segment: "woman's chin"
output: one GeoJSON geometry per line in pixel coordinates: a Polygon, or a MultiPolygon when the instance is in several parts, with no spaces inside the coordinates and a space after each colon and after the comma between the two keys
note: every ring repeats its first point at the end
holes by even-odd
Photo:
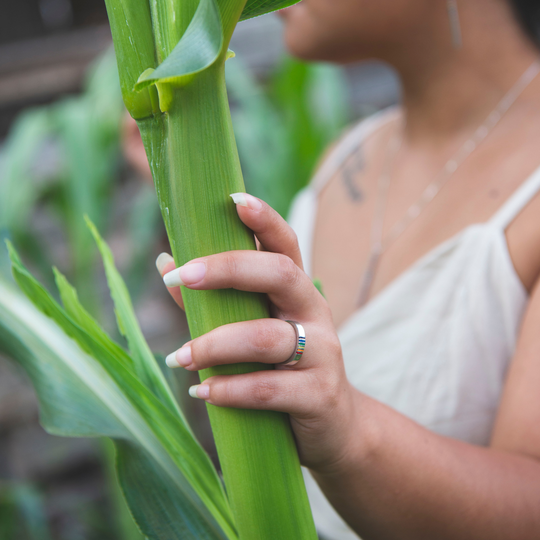
{"type": "Polygon", "coordinates": [[[276,12],[277,15],[281,18],[286,21],[288,18],[294,11],[296,9],[299,7],[298,4],[296,4],[289,7],[285,8],[284,8],[276,12]]]}
{"type": "Polygon", "coordinates": [[[300,32],[290,27],[286,27],[284,37],[285,45],[288,52],[293,56],[301,60],[307,61],[340,62],[342,59],[331,54],[333,48],[323,42],[320,38],[320,36],[312,35],[308,32],[300,32]]]}

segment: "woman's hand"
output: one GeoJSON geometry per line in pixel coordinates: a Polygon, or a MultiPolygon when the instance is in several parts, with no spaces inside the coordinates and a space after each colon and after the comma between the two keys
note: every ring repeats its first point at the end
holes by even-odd
{"type": "Polygon", "coordinates": [[[260,251],[233,251],[196,259],[177,269],[170,255],[161,254],[156,263],[174,299],[183,308],[179,284],[197,290],[230,288],[268,294],[274,318],[225,325],[189,342],[167,358],[167,365],[194,371],[219,365],[243,362],[261,362],[275,365],[277,369],[239,375],[211,377],[190,390],[190,394],[216,406],[289,412],[302,463],[312,469],[322,471],[329,470],[344,459],[349,451],[351,426],[354,421],[354,392],[345,375],[340,344],[334,328],[328,304],[304,272],[296,235],[284,220],[270,207],[251,195],[235,194],[239,218],[254,232],[260,245],[260,251]],[[306,335],[305,351],[297,366],[282,365],[296,349],[297,341],[294,328],[284,320],[295,320],[304,327],[306,335]]]}

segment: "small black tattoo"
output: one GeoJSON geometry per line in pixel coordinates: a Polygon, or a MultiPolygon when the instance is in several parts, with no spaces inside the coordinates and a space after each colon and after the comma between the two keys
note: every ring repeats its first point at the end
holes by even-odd
{"type": "Polygon", "coordinates": [[[360,203],[364,198],[364,194],[361,188],[357,184],[356,180],[359,172],[365,168],[365,160],[362,149],[361,147],[356,150],[344,164],[342,168],[342,172],[341,176],[349,197],[356,203],[360,203]]]}

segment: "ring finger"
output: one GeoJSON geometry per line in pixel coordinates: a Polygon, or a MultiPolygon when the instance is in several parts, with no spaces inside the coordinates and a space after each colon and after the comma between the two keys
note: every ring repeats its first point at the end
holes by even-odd
{"type": "MultiPolygon", "coordinates": [[[[297,339],[295,330],[291,324],[279,319],[263,319],[225,325],[217,328],[212,331],[189,342],[166,358],[168,367],[183,367],[191,371],[196,371],[219,365],[253,362],[272,364],[281,364],[291,358],[297,347],[297,339]]],[[[302,356],[301,366],[304,366],[305,356],[302,356]]],[[[308,347],[306,343],[306,352],[308,347]]]]}

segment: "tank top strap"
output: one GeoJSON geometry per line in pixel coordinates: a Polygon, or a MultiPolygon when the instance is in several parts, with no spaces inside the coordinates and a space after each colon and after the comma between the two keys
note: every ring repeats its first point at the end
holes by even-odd
{"type": "Polygon", "coordinates": [[[380,127],[398,116],[399,112],[399,106],[394,106],[383,110],[361,121],[350,129],[340,140],[326,158],[313,177],[310,183],[310,188],[318,194],[338,170],[355,151],[363,141],[380,127]]]}
{"type": "Polygon", "coordinates": [[[524,208],[534,197],[540,190],[540,166],[522,183],[496,213],[492,217],[489,222],[504,231],[524,208]]]}

